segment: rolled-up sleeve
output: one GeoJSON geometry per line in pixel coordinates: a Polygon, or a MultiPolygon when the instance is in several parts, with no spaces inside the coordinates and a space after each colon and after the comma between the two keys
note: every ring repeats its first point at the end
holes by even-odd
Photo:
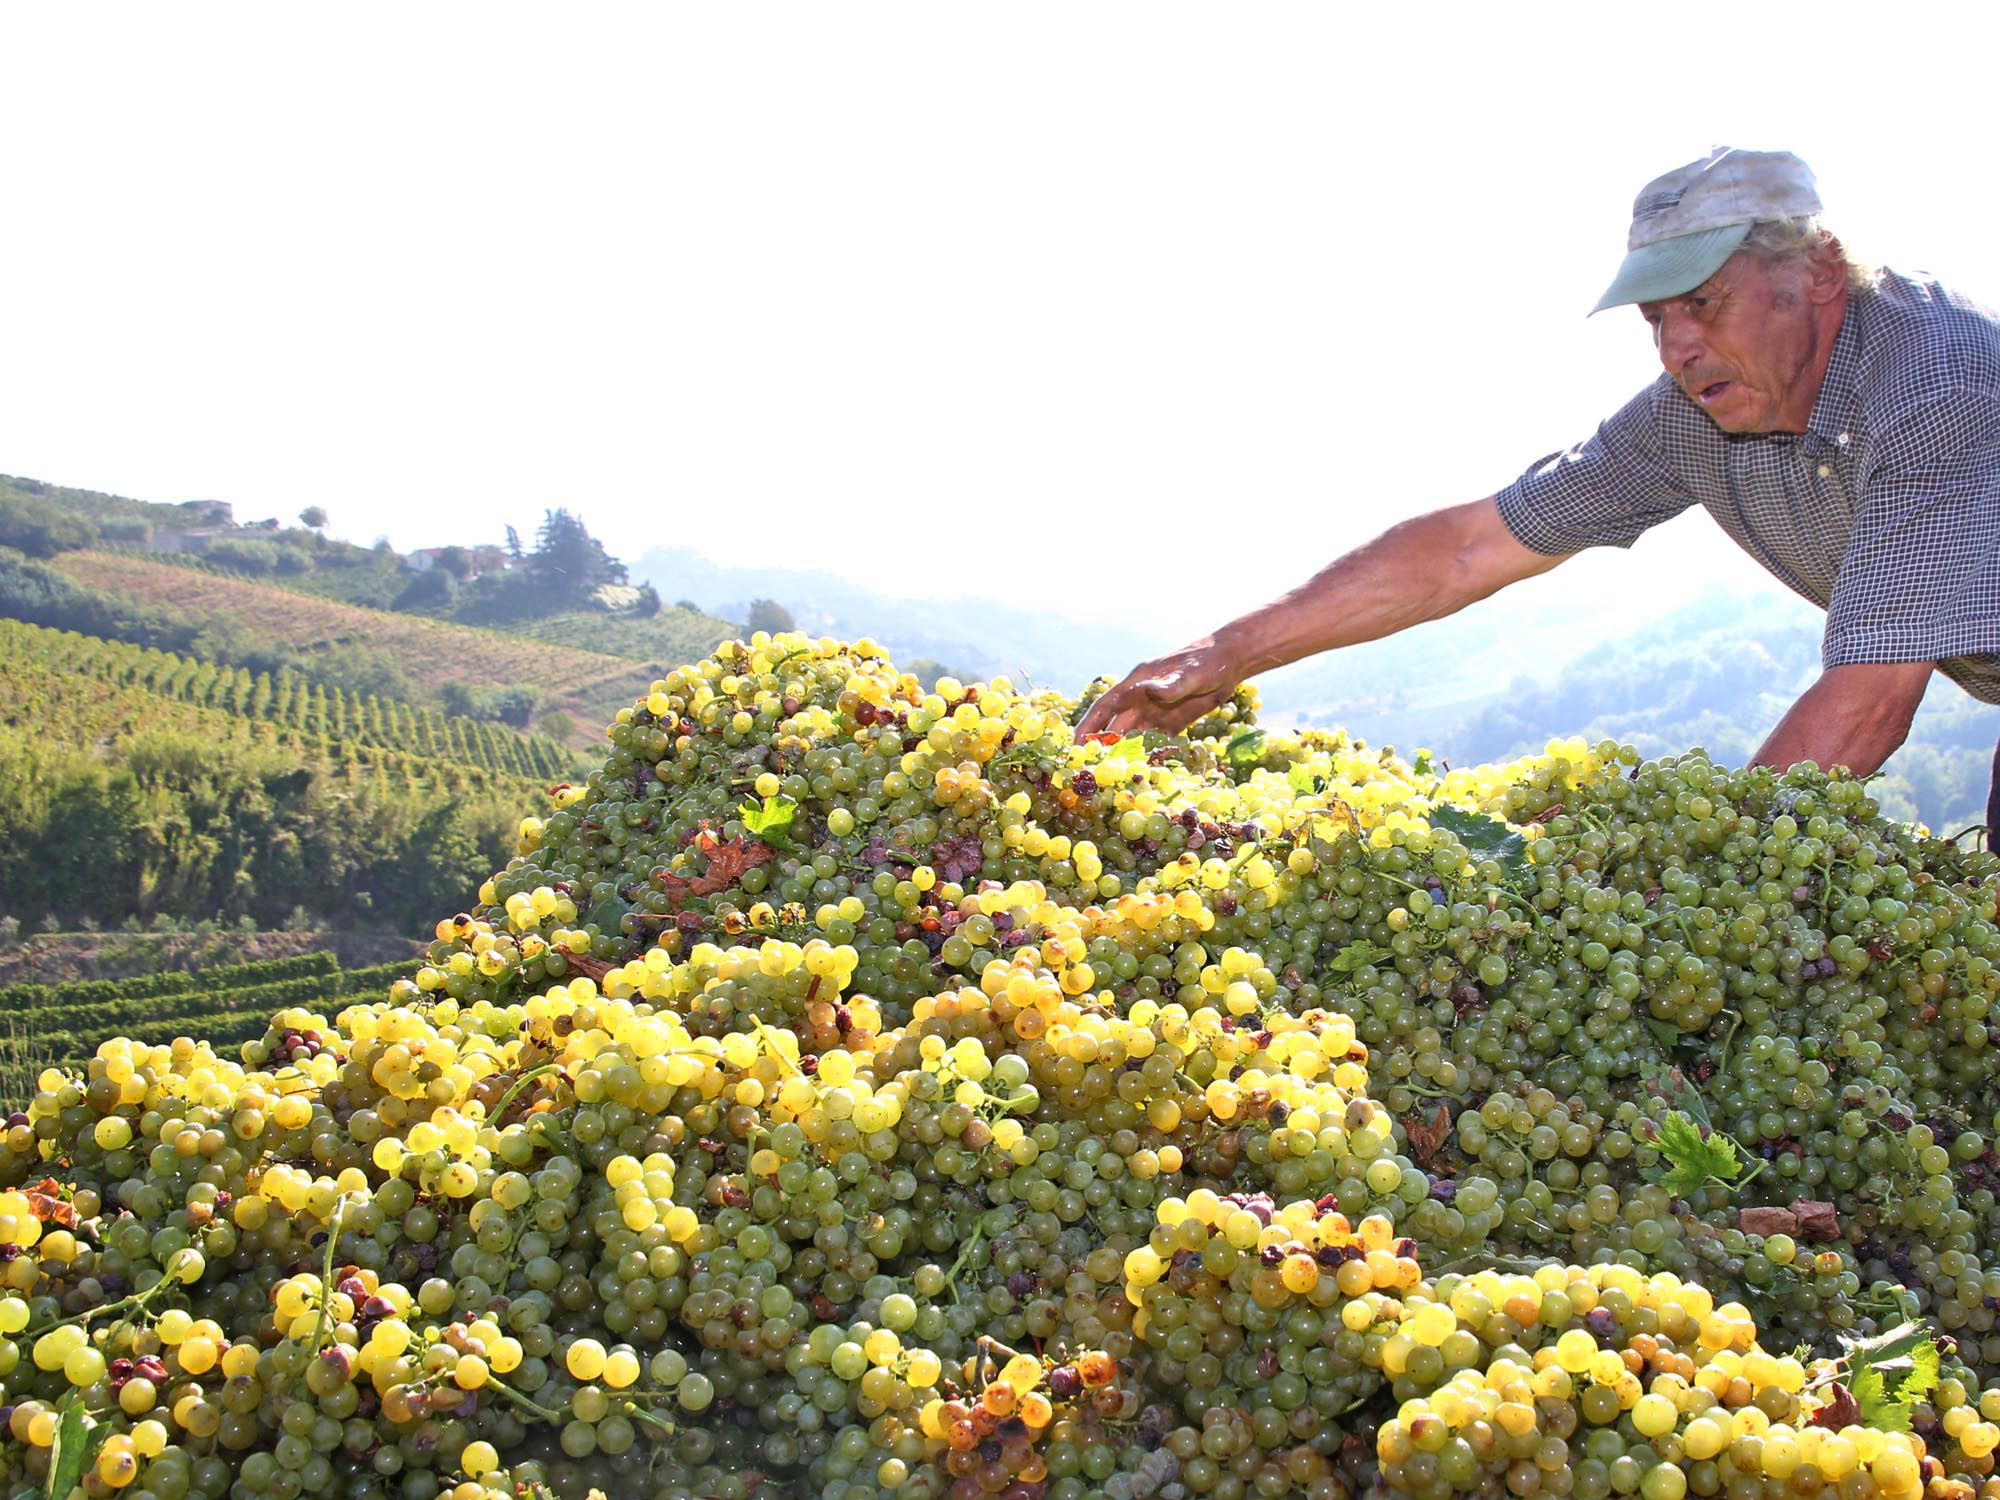
{"type": "Polygon", "coordinates": [[[1501,519],[1521,544],[1544,555],[1565,555],[1596,546],[1629,547],[1645,530],[1682,512],[1697,499],[1669,467],[1664,456],[1662,400],[1683,400],[1671,387],[1656,382],[1601,424],[1592,436],[1571,448],[1542,458],[1496,497],[1501,519]]]}
{"type": "Polygon", "coordinates": [[[1948,661],[1956,657],[2000,653],[2000,456],[2000,402],[1990,390],[1946,392],[1916,408],[1872,442],[1868,467],[1861,475],[1851,538],[1829,601],[1822,656],[1825,667],[1872,662],[1948,661]]]}

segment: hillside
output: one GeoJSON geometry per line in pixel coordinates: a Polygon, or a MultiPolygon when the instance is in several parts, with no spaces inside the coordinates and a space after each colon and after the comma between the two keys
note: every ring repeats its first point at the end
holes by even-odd
{"type": "Polygon", "coordinates": [[[352,737],[326,732],[328,698],[318,694],[318,717],[291,711],[295,698],[265,707],[234,700],[238,681],[231,672],[224,692],[192,690],[203,669],[153,676],[139,647],[68,637],[9,622],[0,628],[0,880],[10,935],[96,922],[218,920],[270,927],[308,922],[348,929],[381,926],[407,932],[410,911],[464,903],[484,873],[510,854],[521,817],[547,808],[546,779],[518,774],[530,747],[484,725],[447,724],[442,740],[395,721],[355,724],[352,737]],[[430,744],[431,755],[397,747],[410,740],[430,744]]]}
{"type": "Polygon", "coordinates": [[[649,687],[662,666],[492,630],[321,599],[295,590],[131,553],[84,550],[60,554],[51,565],[86,587],[227,626],[306,654],[359,645],[391,654],[423,691],[438,695],[451,683],[499,689],[528,683],[540,691],[544,705],[569,713],[592,742],[603,725],[649,687]]]}
{"type": "Polygon", "coordinates": [[[175,724],[221,739],[246,737],[298,744],[306,756],[422,768],[418,774],[518,778],[534,784],[565,778],[581,764],[567,749],[541,736],[524,737],[488,722],[345,693],[290,673],[258,674],[149,648],[0,619],[0,715],[38,724],[49,739],[89,748],[105,744],[134,723],[152,727],[175,724]],[[41,712],[51,698],[61,712],[41,712]]]}
{"type": "MultiPolygon", "coordinates": [[[[223,501],[159,504],[0,474],[0,543],[42,558],[93,547],[311,598],[405,617],[472,626],[603,656],[623,657],[655,671],[697,658],[742,629],[730,621],[637,594],[621,607],[602,604],[583,580],[563,589],[560,568],[545,577],[543,554],[492,543],[436,547],[405,556],[383,541],[365,547],[328,535],[324,510],[308,509],[292,525],[272,516],[242,523],[223,501]]],[[[608,714],[593,711],[608,702],[586,679],[573,701],[544,704],[572,715],[591,747],[608,714]]],[[[567,511],[551,511],[549,531],[599,561],[613,579],[623,571],[567,511]]],[[[131,597],[171,606],[177,591],[149,576],[131,597]]],[[[531,679],[509,678],[507,659],[470,685],[514,688],[531,679]]],[[[349,631],[354,616],[330,626],[344,646],[384,635],[381,621],[366,635],[349,631]]],[[[311,624],[296,635],[298,645],[323,650],[323,627],[311,624]]],[[[410,642],[398,637],[370,642],[382,649],[399,650],[410,642]]],[[[408,685],[421,694],[433,684],[419,679],[408,685]]],[[[482,661],[492,655],[490,646],[468,658],[482,661]]],[[[132,575],[112,581],[121,588],[135,583],[132,575]]],[[[196,592],[196,604],[207,605],[210,595],[196,592]]]]}

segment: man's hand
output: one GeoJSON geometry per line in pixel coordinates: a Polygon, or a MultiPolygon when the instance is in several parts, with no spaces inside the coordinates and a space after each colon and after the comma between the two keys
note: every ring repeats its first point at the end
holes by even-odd
{"type": "Polygon", "coordinates": [[[1205,637],[1181,649],[1142,664],[1094,702],[1077,728],[1078,735],[1107,733],[1128,734],[1151,728],[1177,733],[1228,698],[1242,678],[1214,637],[1205,637]]]}

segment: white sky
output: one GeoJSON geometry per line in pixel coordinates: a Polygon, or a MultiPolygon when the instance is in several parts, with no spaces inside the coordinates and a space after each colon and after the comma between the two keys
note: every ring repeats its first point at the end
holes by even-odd
{"type": "MultiPolygon", "coordinates": [[[[1612,410],[1654,371],[1636,313],[1582,316],[1614,269],[1637,186],[1716,143],[1791,147],[1816,166],[1832,220],[1856,247],[2000,302],[2000,224],[1987,67],[1995,26],[1967,6],[1736,8],[1726,15],[1611,5],[1431,6],[925,5],[5,7],[0,23],[0,471],[157,500],[227,498],[245,519],[324,504],[339,535],[408,547],[490,539],[568,504],[622,557],[675,541],[712,555],[827,568],[902,594],[990,593],[1079,615],[1119,615],[1171,644],[1288,585],[1342,547],[1419,508],[1487,493],[1612,410]]],[[[1703,517],[1685,517],[1625,557],[1585,558],[1520,590],[1520,604],[1585,590],[1627,615],[1666,607],[1704,579],[1762,579],[1703,517]]]]}

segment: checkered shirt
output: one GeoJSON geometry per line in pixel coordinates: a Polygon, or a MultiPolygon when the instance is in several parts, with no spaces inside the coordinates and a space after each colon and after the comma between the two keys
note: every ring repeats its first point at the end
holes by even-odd
{"type": "Polygon", "coordinates": [[[1497,496],[1501,517],[1517,539],[1536,552],[1559,556],[1602,544],[1628,547],[1647,528],[1700,503],[1733,539],[1787,586],[1827,610],[1822,664],[1933,661],[1978,700],[2000,703],[2000,318],[1929,279],[1886,273],[1878,290],[1852,297],[1805,434],[1727,435],[1665,374],[1576,446],[1541,460],[1497,496]]]}

